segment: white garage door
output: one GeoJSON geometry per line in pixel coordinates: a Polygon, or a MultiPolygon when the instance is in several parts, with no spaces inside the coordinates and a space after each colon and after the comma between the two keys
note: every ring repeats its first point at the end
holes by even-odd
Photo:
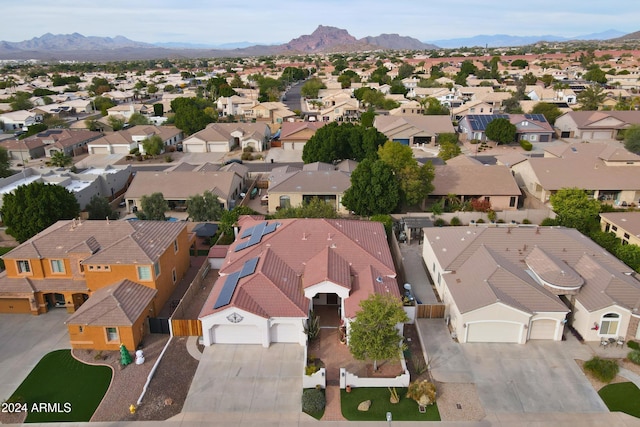
{"type": "Polygon", "coordinates": [[[205,146],[202,144],[184,144],[183,142],[183,150],[184,152],[193,153],[198,153],[205,152],[205,146]]]}
{"type": "Polygon", "coordinates": [[[212,334],[212,342],[222,344],[262,344],[257,326],[249,325],[217,325],[213,327],[212,334]]]}
{"type": "MultiPolygon", "coordinates": [[[[270,330],[271,342],[274,343],[298,343],[298,330],[295,325],[289,324],[280,324],[276,323],[271,326],[270,330]]],[[[300,330],[302,327],[300,325],[300,330]]]]}
{"type": "Polygon", "coordinates": [[[210,143],[208,144],[207,144],[209,152],[227,152],[229,151],[229,147],[228,143],[210,143]]]}
{"type": "Polygon", "coordinates": [[[91,154],[109,154],[109,150],[108,147],[102,146],[93,146],[95,147],[91,147],[91,154]]]}
{"type": "Polygon", "coordinates": [[[532,321],[529,339],[532,340],[536,339],[553,340],[555,332],[557,322],[551,319],[541,319],[541,320],[532,321]]]}
{"type": "Polygon", "coordinates": [[[593,134],[593,139],[599,140],[606,139],[611,139],[611,132],[607,131],[594,131],[593,134]]]}
{"type": "Polygon", "coordinates": [[[472,323],[468,324],[468,329],[467,342],[483,342],[506,343],[518,343],[521,328],[521,324],[501,322],[483,322],[481,323],[472,323]]]}
{"type": "Polygon", "coordinates": [[[117,154],[127,154],[130,152],[130,148],[126,145],[114,145],[113,148],[113,152],[117,154]]]}

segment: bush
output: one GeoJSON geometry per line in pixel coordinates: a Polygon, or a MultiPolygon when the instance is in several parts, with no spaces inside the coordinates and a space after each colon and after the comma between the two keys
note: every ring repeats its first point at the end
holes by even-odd
{"type": "Polygon", "coordinates": [[[558,221],[555,219],[553,219],[548,217],[544,219],[543,220],[540,224],[542,226],[556,226],[558,225],[558,221]]]}
{"type": "Polygon", "coordinates": [[[526,151],[531,151],[533,147],[532,143],[526,140],[520,140],[520,146],[526,151]]]}
{"type": "Polygon", "coordinates": [[[322,390],[314,388],[312,389],[304,389],[302,396],[302,408],[303,412],[308,413],[316,413],[321,412],[324,410],[326,403],[326,399],[325,395],[322,390]]]}
{"type": "Polygon", "coordinates": [[[166,154],[164,158],[165,162],[169,163],[173,161],[173,160],[172,156],[168,154],[167,156],[166,154]]]}
{"type": "Polygon", "coordinates": [[[450,225],[453,226],[458,226],[462,225],[461,220],[457,217],[453,217],[450,222],[450,225]]]}
{"type": "Polygon", "coordinates": [[[479,142],[481,141],[477,139],[472,139],[468,142],[473,145],[480,143],[479,142]]]}
{"type": "Polygon", "coordinates": [[[629,352],[627,356],[627,357],[631,362],[635,364],[640,365],[640,351],[638,350],[634,350],[630,352],[629,352]]]}
{"type": "Polygon", "coordinates": [[[247,146],[243,149],[243,153],[252,153],[254,150],[255,149],[251,146],[247,146]]]}
{"type": "Polygon", "coordinates": [[[602,359],[596,356],[584,363],[584,369],[592,374],[596,378],[601,381],[607,383],[611,382],[617,375],[619,371],[619,366],[615,360],[602,359]]]}
{"type": "Polygon", "coordinates": [[[640,345],[638,342],[631,340],[627,342],[627,346],[632,349],[635,350],[640,350],[640,345]]]}
{"type": "Polygon", "coordinates": [[[482,218],[480,218],[477,220],[476,221],[477,224],[481,224],[485,223],[485,220],[482,218]]]}
{"type": "Polygon", "coordinates": [[[448,225],[446,221],[444,219],[440,218],[439,218],[434,221],[434,226],[440,227],[448,225]]]}
{"type": "Polygon", "coordinates": [[[252,160],[253,155],[249,152],[243,152],[241,156],[241,160],[245,161],[248,160],[252,160]]]}
{"type": "Polygon", "coordinates": [[[526,218],[522,220],[522,224],[531,224],[531,221],[528,219],[526,218]]]}

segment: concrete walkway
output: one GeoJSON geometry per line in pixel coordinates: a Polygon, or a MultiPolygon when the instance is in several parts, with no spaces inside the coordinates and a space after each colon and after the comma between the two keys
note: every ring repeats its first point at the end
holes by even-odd
{"type": "Polygon", "coordinates": [[[631,371],[624,368],[620,368],[619,373],[619,375],[629,380],[635,384],[639,389],[640,387],[640,375],[637,374],[631,371]]]}
{"type": "Polygon", "coordinates": [[[406,282],[411,283],[413,295],[423,304],[436,304],[438,301],[433,290],[427,271],[425,269],[422,254],[422,246],[416,242],[411,244],[400,243],[400,248],[402,255],[402,261],[404,268],[405,278],[406,282]]]}
{"type": "Polygon", "coordinates": [[[202,356],[202,354],[198,349],[197,345],[199,337],[193,336],[188,336],[186,344],[186,348],[189,354],[195,359],[199,361],[201,360],[202,356]]]}

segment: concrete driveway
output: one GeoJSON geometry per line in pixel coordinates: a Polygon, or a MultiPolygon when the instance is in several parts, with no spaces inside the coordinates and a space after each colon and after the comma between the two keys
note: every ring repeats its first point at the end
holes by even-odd
{"type": "Polygon", "coordinates": [[[418,324],[427,352],[431,359],[432,372],[436,380],[446,382],[472,382],[476,384],[480,400],[487,413],[550,413],[554,412],[575,413],[588,413],[609,412],[574,360],[575,359],[588,360],[592,355],[590,348],[581,344],[571,337],[564,342],[531,341],[524,345],[510,344],[486,344],[480,343],[460,344],[452,340],[442,319],[420,319],[418,324]]]}
{"type": "Polygon", "coordinates": [[[258,345],[230,345],[216,344],[205,348],[182,411],[183,413],[235,413],[254,414],[259,413],[294,414],[298,416],[301,412],[302,374],[304,363],[304,348],[296,344],[272,344],[268,349],[258,345]]]}
{"type": "Polygon", "coordinates": [[[70,349],[69,338],[64,322],[70,315],[63,309],[53,309],[47,313],[37,316],[26,314],[0,314],[0,401],[7,400],[45,354],[54,350],[63,349],[70,349]]]}

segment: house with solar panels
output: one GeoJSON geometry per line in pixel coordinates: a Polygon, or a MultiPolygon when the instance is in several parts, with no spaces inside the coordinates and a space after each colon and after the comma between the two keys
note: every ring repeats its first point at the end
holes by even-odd
{"type": "Polygon", "coordinates": [[[204,344],[257,344],[267,347],[272,343],[296,343],[306,346],[307,338],[304,326],[312,310],[319,316],[321,326],[338,326],[343,323],[347,328],[359,309],[359,303],[373,293],[390,293],[400,298],[395,269],[382,223],[337,219],[284,219],[276,221],[266,221],[259,217],[243,217],[239,221],[241,228],[219,271],[219,277],[199,316],[202,326],[204,344]]]}
{"type": "Polygon", "coordinates": [[[459,122],[458,131],[462,140],[473,140],[486,141],[487,139],[485,132],[488,124],[494,120],[500,118],[508,119],[510,123],[516,126],[516,141],[525,140],[531,142],[551,142],[554,132],[553,128],[542,114],[503,114],[481,115],[474,114],[463,117],[459,122]]]}

